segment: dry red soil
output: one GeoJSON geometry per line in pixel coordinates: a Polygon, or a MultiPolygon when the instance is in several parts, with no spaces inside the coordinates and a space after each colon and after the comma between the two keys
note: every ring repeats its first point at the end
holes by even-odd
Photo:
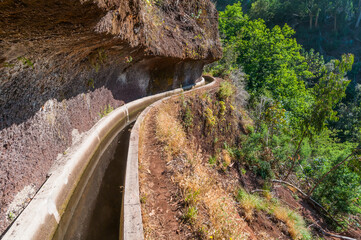
{"type": "MultiPolygon", "coordinates": [[[[156,138],[156,116],[162,105],[152,109],[147,115],[141,128],[140,145],[140,161],[139,165],[140,177],[140,187],[144,230],[146,239],[203,239],[197,230],[193,229],[191,225],[184,220],[184,200],[182,196],[180,188],[174,180],[174,169],[180,169],[182,172],[182,163],[178,158],[173,161],[180,165],[176,168],[170,168],[162,143],[156,138]]],[[[311,205],[304,199],[293,189],[283,185],[275,184],[272,188],[272,196],[279,199],[282,204],[297,212],[303,216],[306,221],[307,225],[315,237],[318,236],[324,239],[336,239],[322,234],[313,226],[317,225],[327,232],[333,232],[328,229],[326,221],[321,217],[320,212],[311,205]]],[[[254,216],[252,220],[243,220],[246,222],[245,230],[249,235],[249,239],[292,239],[287,230],[287,226],[282,222],[276,219],[268,214],[261,211],[255,211],[254,216]]],[[[247,168],[236,162],[225,172],[214,169],[210,169],[214,175],[214,180],[225,189],[229,189],[236,186],[241,186],[249,192],[262,188],[264,182],[253,174],[249,169],[245,175],[239,172],[240,167],[247,168]]],[[[199,144],[203,150],[202,154],[206,156],[205,159],[214,153],[209,141],[201,136],[201,130],[197,134],[193,134],[200,140],[196,143],[199,144]]],[[[360,232],[352,231],[341,233],[352,238],[360,239],[360,232]]],[[[244,211],[237,205],[239,217],[245,219],[244,211]]],[[[179,104],[179,99],[173,98],[171,101],[175,104],[179,104]]],[[[194,94],[190,101],[197,102],[197,98],[194,94]]],[[[194,106],[198,111],[201,115],[200,107],[194,106]]],[[[195,125],[203,123],[195,121],[195,125]]],[[[173,109],[177,112],[177,107],[173,109]]],[[[205,160],[204,165],[208,164],[205,160]]]]}

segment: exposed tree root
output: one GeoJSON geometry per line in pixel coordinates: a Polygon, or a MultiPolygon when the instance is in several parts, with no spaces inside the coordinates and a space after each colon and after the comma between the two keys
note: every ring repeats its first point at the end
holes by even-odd
{"type": "MultiPolygon", "coordinates": [[[[285,184],[294,188],[300,193],[303,195],[304,199],[308,201],[316,208],[318,208],[322,210],[332,221],[343,229],[345,229],[344,225],[343,227],[338,221],[337,222],[334,218],[321,204],[317,202],[301,190],[301,189],[294,185],[288,182],[281,180],[273,179],[272,182],[278,183],[285,184]]],[[[352,238],[346,238],[349,239],[354,239],[352,238]]]]}

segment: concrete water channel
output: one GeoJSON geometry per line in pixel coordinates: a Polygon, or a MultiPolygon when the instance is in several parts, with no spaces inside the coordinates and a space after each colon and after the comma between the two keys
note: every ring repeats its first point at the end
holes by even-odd
{"type": "Polygon", "coordinates": [[[122,205],[122,199],[124,187],[125,173],[128,151],[130,132],[133,124],[129,124],[118,134],[101,157],[100,164],[89,180],[86,188],[82,195],[78,206],[69,222],[69,226],[64,234],[60,234],[59,230],[63,227],[59,226],[54,238],[58,238],[58,231],[61,239],[78,239],[97,240],[101,239],[112,240],[118,240],[121,235],[120,231],[120,220],[122,205]],[[95,184],[97,187],[93,188],[95,184]]]}
{"type": "MultiPolygon", "coordinates": [[[[159,100],[181,93],[184,89],[177,89],[171,91],[139,99],[117,109],[100,121],[91,129],[80,143],[69,150],[69,155],[51,175],[27,207],[15,221],[6,233],[2,240],[23,239],[106,239],[132,239],[131,235],[135,232],[142,237],[142,231],[139,198],[138,172],[137,165],[131,165],[137,162],[137,146],[136,151],[129,144],[132,124],[143,110],[159,100]],[[128,154],[128,147],[133,150],[129,150],[132,154],[128,154]],[[127,189],[124,194],[124,185],[127,189]]],[[[212,77],[205,77],[206,82],[214,81],[212,77]]],[[[204,80],[196,85],[198,87],[205,84],[204,80]]],[[[136,126],[139,127],[138,120],[136,126]]]]}
{"type": "Polygon", "coordinates": [[[133,124],[130,124],[117,136],[117,146],[114,154],[104,175],[97,198],[94,210],[92,215],[90,221],[86,237],[85,239],[92,240],[105,239],[114,240],[118,240],[121,235],[120,222],[121,211],[122,207],[121,205],[124,187],[125,173],[128,151],[130,132],[133,124]]]}

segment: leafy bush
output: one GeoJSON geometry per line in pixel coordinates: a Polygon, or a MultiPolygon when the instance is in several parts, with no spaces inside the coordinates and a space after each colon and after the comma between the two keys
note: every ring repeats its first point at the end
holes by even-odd
{"type": "Polygon", "coordinates": [[[226,81],[222,81],[220,84],[220,87],[217,94],[219,99],[219,100],[224,101],[228,100],[228,98],[232,96],[235,92],[234,86],[230,82],[226,81]]]}
{"type": "MultiPolygon", "coordinates": [[[[321,203],[326,209],[335,214],[350,214],[361,213],[361,209],[356,204],[361,194],[361,188],[360,184],[361,180],[361,176],[355,170],[351,160],[350,162],[342,165],[334,171],[329,174],[317,187],[311,196],[321,203]]],[[[308,181],[314,184],[316,182],[326,173],[349,155],[356,144],[348,143],[339,143],[334,141],[331,137],[333,133],[327,132],[315,139],[314,143],[310,145],[311,149],[311,153],[307,159],[303,161],[303,171],[301,175],[305,175],[308,181]]]]}
{"type": "Polygon", "coordinates": [[[194,117],[191,109],[187,104],[184,110],[183,108],[182,115],[183,122],[182,120],[182,122],[186,129],[188,129],[192,128],[193,124],[193,119],[194,117]]]}
{"type": "Polygon", "coordinates": [[[241,159],[246,162],[255,173],[265,179],[270,178],[274,175],[273,172],[275,169],[278,172],[283,169],[287,165],[289,161],[289,156],[293,153],[294,147],[291,141],[291,136],[286,132],[280,132],[277,134],[270,135],[269,127],[264,123],[260,128],[260,129],[247,135],[242,135],[242,148],[240,149],[241,159]]]}
{"type": "Polygon", "coordinates": [[[205,116],[207,125],[210,127],[214,127],[216,125],[217,119],[214,115],[213,112],[213,110],[208,107],[207,107],[205,111],[205,116]]]}

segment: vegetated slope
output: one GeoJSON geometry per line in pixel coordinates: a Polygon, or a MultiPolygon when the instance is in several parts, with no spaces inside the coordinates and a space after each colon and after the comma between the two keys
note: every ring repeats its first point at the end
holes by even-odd
{"type": "Polygon", "coordinates": [[[66,149],[79,139],[79,135],[87,131],[105,114],[126,102],[158,92],[194,83],[201,75],[204,64],[220,58],[222,53],[218,35],[217,10],[209,0],[195,1],[115,0],[4,0],[0,2],[0,193],[0,233],[10,223],[19,212],[19,206],[27,203],[35,192],[46,179],[48,171],[59,156],[66,155],[66,149]],[[9,207],[16,194],[23,190],[23,198],[9,207]]]}
{"type": "Polygon", "coordinates": [[[288,26],[268,28],[262,19],[252,20],[247,14],[243,14],[241,3],[226,7],[225,11],[220,13],[220,29],[224,50],[224,57],[208,69],[213,74],[239,80],[250,96],[247,106],[248,111],[255,123],[250,134],[244,138],[245,143],[242,147],[242,158],[264,178],[272,178],[276,175],[278,179],[290,181],[304,192],[307,197],[315,199],[326,211],[334,230],[349,236],[360,237],[361,217],[361,167],[360,122],[359,86],[352,94],[353,98],[346,93],[356,86],[346,77],[353,67],[355,57],[351,54],[345,54],[340,58],[326,62],[320,54],[313,51],[306,52],[292,36],[296,32],[288,26]],[[343,101],[344,97],[351,98],[349,104],[343,101]],[[245,77],[238,78],[243,71],[245,77]]]}
{"type": "Polygon", "coordinates": [[[275,184],[261,177],[263,172],[269,170],[267,166],[249,165],[241,149],[247,147],[244,140],[252,130],[252,121],[244,110],[234,103],[234,91],[230,83],[222,83],[220,90],[180,96],[164,103],[150,111],[142,125],[140,139],[140,185],[143,221],[146,239],[250,239],[317,239],[321,236],[325,239],[334,239],[319,233],[319,229],[329,232],[327,224],[319,212],[293,188],[285,185],[275,184]]]}

